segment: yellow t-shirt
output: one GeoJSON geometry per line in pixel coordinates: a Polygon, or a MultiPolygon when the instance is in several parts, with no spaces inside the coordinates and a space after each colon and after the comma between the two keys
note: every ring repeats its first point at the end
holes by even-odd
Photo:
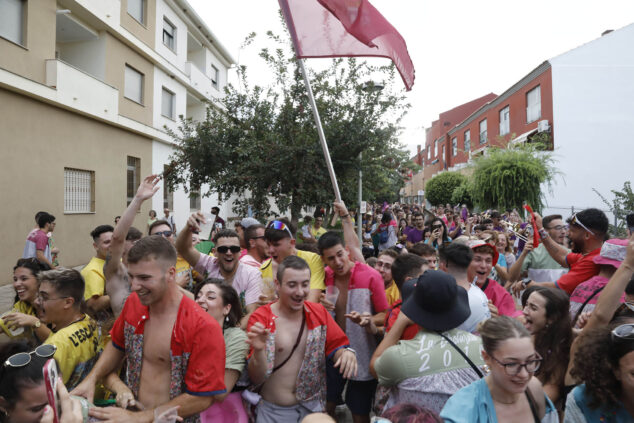
{"type": "Polygon", "coordinates": [[[72,389],[82,380],[88,375],[98,358],[100,352],[99,345],[99,334],[96,323],[86,315],[82,319],[50,335],[44,343],[56,345],[57,350],[54,356],[59,366],[62,376],[63,381],[69,391],[72,389]]]}
{"type": "Polygon", "coordinates": [[[389,305],[391,306],[398,301],[401,297],[401,296],[400,292],[397,286],[393,281],[392,283],[389,287],[385,289],[386,297],[389,305]]]}
{"type": "Polygon", "coordinates": [[[318,228],[320,229],[315,229],[314,226],[310,226],[310,231],[313,238],[318,239],[324,234],[328,231],[322,227],[318,228]]]}
{"type": "Polygon", "coordinates": [[[85,282],[84,300],[88,300],[94,297],[104,296],[105,291],[105,278],[103,273],[103,269],[105,262],[105,260],[95,257],[93,257],[87,265],[80,272],[85,282]]]}
{"type": "MultiPolygon", "coordinates": [[[[325,290],[325,281],[324,283],[325,276],[324,265],[319,255],[308,251],[297,250],[297,256],[305,260],[308,264],[311,272],[310,289],[314,289],[325,290]]],[[[272,263],[272,259],[269,259],[264,262],[260,268],[262,274],[263,284],[270,283],[274,280],[272,270],[273,268],[272,263]]]]}
{"type": "MultiPolygon", "coordinates": [[[[12,335],[9,329],[5,323],[3,319],[0,319],[0,327],[5,334],[12,339],[30,338],[35,336],[32,328],[24,328],[23,332],[17,335],[12,335]]],[[[28,315],[36,316],[36,312],[34,307],[23,301],[18,301],[13,305],[11,312],[17,312],[22,313],[28,315]]]]}

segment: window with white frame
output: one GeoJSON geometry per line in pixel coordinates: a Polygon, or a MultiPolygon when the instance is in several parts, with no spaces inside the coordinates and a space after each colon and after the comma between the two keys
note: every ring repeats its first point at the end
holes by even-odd
{"type": "Polygon", "coordinates": [[[211,81],[212,87],[216,88],[217,90],[219,87],[219,72],[218,68],[213,65],[211,65],[211,81]]]}
{"type": "Polygon", "coordinates": [[[453,137],[452,140],[452,156],[456,156],[457,154],[458,149],[457,146],[457,137],[453,137]]]}
{"type": "Polygon", "coordinates": [[[469,153],[471,149],[470,142],[470,130],[468,130],[464,132],[464,151],[467,153],[469,153]]]}
{"type": "Polygon", "coordinates": [[[485,119],[479,122],[479,140],[480,144],[484,144],[487,140],[487,119],[485,119]]]}
{"type": "Polygon", "coordinates": [[[128,207],[136,195],[136,192],[140,184],[140,166],[141,160],[138,158],[130,156],[127,156],[127,178],[126,182],[127,202],[128,207]]]}
{"type": "Polygon", "coordinates": [[[509,106],[505,107],[499,111],[499,134],[501,135],[505,135],[509,133],[510,131],[510,110],[509,106]]]}
{"type": "Polygon", "coordinates": [[[445,145],[443,145],[442,148],[442,155],[443,161],[446,161],[447,158],[446,155],[445,145]]]}
{"type": "Polygon", "coordinates": [[[130,66],[126,64],[125,69],[124,94],[125,97],[138,103],[143,105],[143,89],[144,75],[135,69],[130,66]]]}
{"type": "Polygon", "coordinates": [[[176,36],[176,28],[168,19],[164,17],[163,22],[163,33],[162,37],[163,41],[163,44],[176,53],[176,46],[175,42],[176,36]]]}
{"type": "Polygon", "coordinates": [[[526,94],[526,101],[527,105],[526,110],[526,119],[528,123],[535,121],[541,118],[541,96],[540,87],[539,85],[533,89],[526,94]]]}
{"type": "Polygon", "coordinates": [[[162,90],[162,97],[161,112],[162,116],[166,117],[170,119],[174,119],[175,94],[163,87],[162,90]]]}
{"type": "Polygon", "coordinates": [[[146,0],[127,0],[127,11],[129,15],[130,15],[141,24],[145,24],[146,6],[146,0]]]}
{"type": "Polygon", "coordinates": [[[427,160],[430,160],[431,156],[431,149],[429,145],[427,147],[427,160]]]}
{"type": "Polygon", "coordinates": [[[26,4],[26,0],[0,0],[0,37],[4,38],[12,42],[20,45],[24,45],[25,12],[26,4]]]}
{"type": "Polygon", "coordinates": [[[68,214],[79,213],[91,213],[95,212],[95,172],[91,171],[72,168],[64,168],[64,213],[68,214]]]}

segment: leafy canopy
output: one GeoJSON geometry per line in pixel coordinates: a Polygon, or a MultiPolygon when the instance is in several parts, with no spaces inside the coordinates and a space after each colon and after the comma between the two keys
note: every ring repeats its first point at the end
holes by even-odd
{"type": "Polygon", "coordinates": [[[531,205],[536,211],[540,211],[543,206],[543,195],[541,189],[542,184],[550,186],[557,172],[551,152],[543,151],[543,146],[527,144],[518,146],[509,146],[505,149],[497,148],[492,148],[484,155],[476,159],[473,177],[473,189],[471,193],[476,204],[483,209],[499,209],[520,208],[526,203],[531,205]]]}
{"type": "MultiPolygon", "coordinates": [[[[259,55],[270,71],[271,83],[270,87],[250,86],[245,66],[238,67],[239,86],[227,85],[223,97],[207,108],[206,119],[200,122],[182,118],[179,131],[170,133],[177,143],[177,148],[171,159],[172,163],[166,178],[171,185],[181,184],[185,187],[200,187],[207,183],[210,188],[206,195],[215,192],[225,199],[235,195],[234,211],[243,215],[250,206],[259,217],[269,215],[274,202],[282,214],[289,209],[295,220],[303,207],[323,205],[331,202],[334,196],[302,77],[288,40],[269,32],[267,38],[276,48],[261,48],[259,55]]],[[[415,167],[398,141],[400,130],[399,123],[408,108],[393,66],[374,66],[352,59],[326,59],[329,65],[322,70],[310,72],[310,78],[343,199],[349,204],[356,204],[359,168],[363,171],[364,199],[371,201],[395,201],[402,185],[404,172],[415,167]],[[362,162],[357,157],[363,152],[362,162]]],[[[253,33],[244,43],[249,46],[256,37],[253,33]]]]}
{"type": "Polygon", "coordinates": [[[467,182],[466,177],[460,173],[456,172],[442,172],[431,179],[425,186],[425,193],[426,199],[434,205],[444,205],[452,202],[452,196],[456,188],[467,182]]]}

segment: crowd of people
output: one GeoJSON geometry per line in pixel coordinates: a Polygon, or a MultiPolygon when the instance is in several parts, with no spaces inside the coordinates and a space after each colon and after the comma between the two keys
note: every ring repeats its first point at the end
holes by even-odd
{"type": "Polygon", "coordinates": [[[628,216],[629,238],[610,240],[608,218],[599,209],[586,209],[570,216],[532,214],[523,219],[517,210],[472,213],[465,205],[427,208],[411,204],[376,204],[359,214],[336,201],[330,215],[320,207],[298,225],[285,217],[262,222],[250,217],[236,220],[234,229],[220,217],[216,206],[210,215],[194,212],[178,232],[168,209],[160,220],[152,210],[142,231],[132,226],[141,206],[158,191],[159,176],[145,177],[126,210],[111,224],[98,225],[89,235],[96,254],[80,271],[60,266],[52,236],[56,217],[40,211],[13,270],[14,308],[0,318],[3,337],[0,347],[0,422],[106,422],[333,422],[349,411],[354,422],[550,422],[634,422],[634,221],[628,216]],[[46,371],[53,364],[59,372],[59,382],[52,389],[46,371]]]}

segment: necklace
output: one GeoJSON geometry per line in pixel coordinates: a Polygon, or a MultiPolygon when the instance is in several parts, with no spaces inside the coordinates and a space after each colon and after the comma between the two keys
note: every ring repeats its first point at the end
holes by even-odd
{"type": "Polygon", "coordinates": [[[500,404],[507,405],[511,405],[515,404],[519,401],[520,397],[519,397],[513,401],[509,402],[500,401],[492,397],[493,401],[500,404]]]}

